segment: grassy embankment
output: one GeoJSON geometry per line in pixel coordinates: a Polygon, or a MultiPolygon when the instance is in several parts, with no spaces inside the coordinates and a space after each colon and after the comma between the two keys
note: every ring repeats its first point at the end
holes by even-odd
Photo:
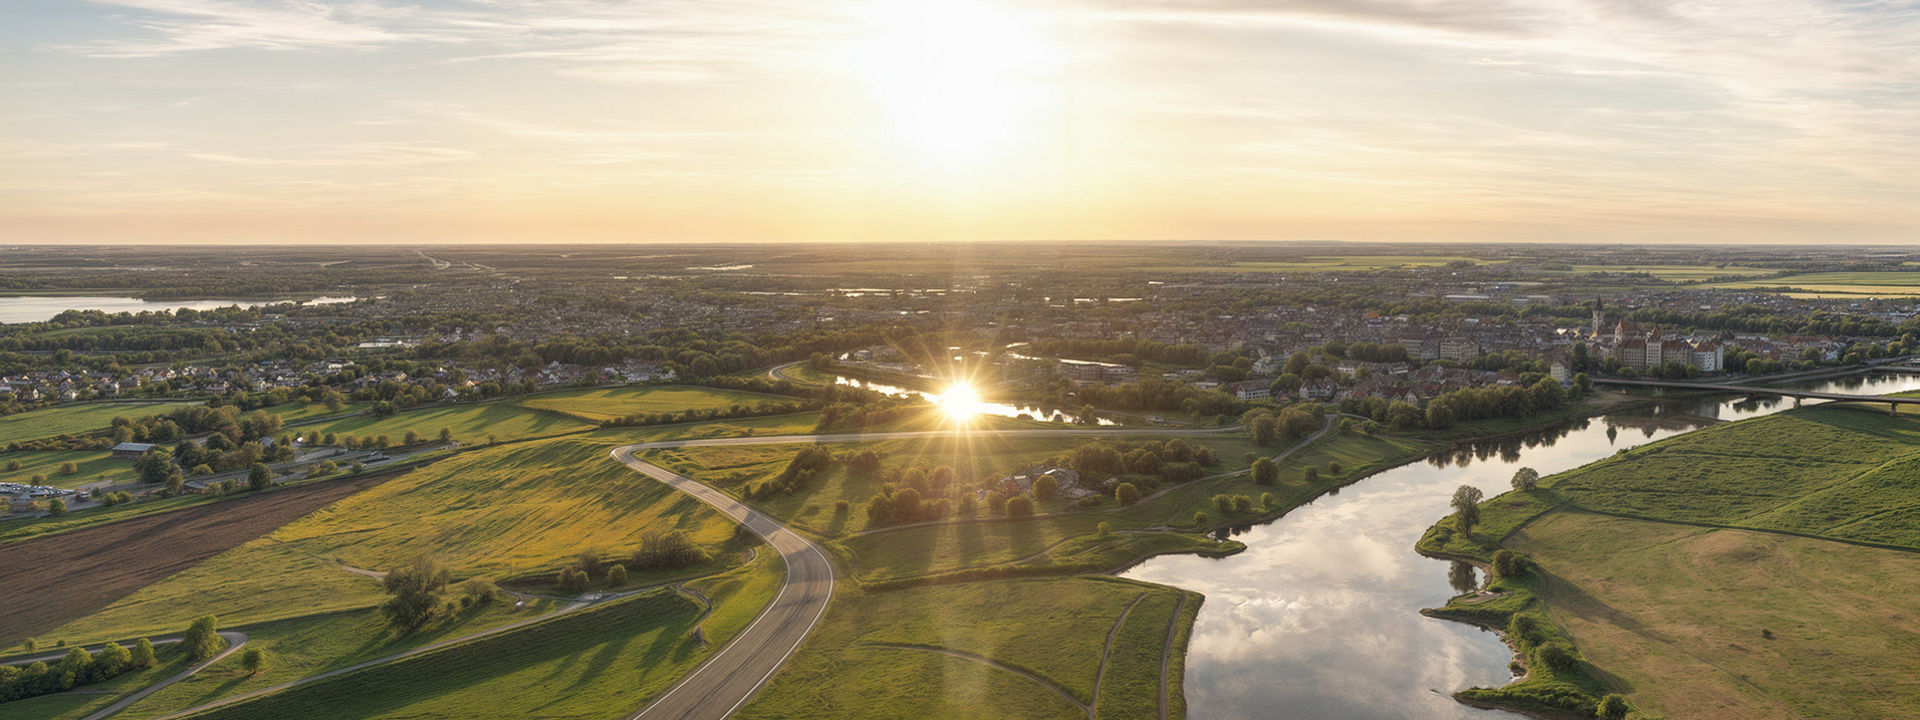
{"type": "Polygon", "coordinates": [[[1920,669],[1916,656],[1914,594],[1920,557],[1920,491],[1911,480],[1920,472],[1920,419],[1907,412],[1896,418],[1869,407],[1819,406],[1706,429],[1654,443],[1544,480],[1537,491],[1506,493],[1483,504],[1483,523],[1470,535],[1459,533],[1450,517],[1429,530],[1418,546],[1425,554],[1485,561],[1503,546],[1525,552],[1539,566],[1534,572],[1492,581],[1496,599],[1457,598],[1432,614],[1501,627],[1524,615],[1540,629],[1532,639],[1508,638],[1529,653],[1540,643],[1562,644],[1583,659],[1563,673],[1530,663],[1528,678],[1502,689],[1462,691],[1462,700],[1525,709],[1589,707],[1603,693],[1625,693],[1644,717],[1902,717],[1920,697],[1909,679],[1920,669]]]}
{"type": "Polygon", "coordinates": [[[507,631],[248,700],[192,716],[199,718],[274,718],[304,720],[391,717],[422,718],[517,717],[614,718],[632,712],[691,670],[748,624],[772,598],[781,580],[780,564],[767,554],[759,560],[723,574],[687,583],[707,598],[669,588],[662,588],[507,631]],[[691,636],[698,627],[708,642],[703,646],[691,636]]]}

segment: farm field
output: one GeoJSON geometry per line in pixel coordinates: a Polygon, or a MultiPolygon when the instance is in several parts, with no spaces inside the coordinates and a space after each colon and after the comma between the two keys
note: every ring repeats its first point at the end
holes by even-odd
{"type": "Polygon", "coordinates": [[[1469,262],[1477,265],[1492,264],[1506,261],[1494,261],[1462,256],[1384,255],[1352,255],[1340,256],[1308,257],[1297,261],[1239,261],[1228,265],[1157,268],[1177,272],[1279,272],[1364,271],[1405,268],[1437,267],[1453,262],[1469,262]]]}
{"type": "Polygon", "coordinates": [[[1710,287],[1742,289],[1786,287],[1800,293],[1811,293],[1827,296],[1898,297],[1920,295],[1920,272],[1884,271],[1862,271],[1858,272],[1824,272],[1799,274],[1782,277],[1714,284],[1710,287]]]}
{"type": "Polygon", "coordinates": [[[383,418],[356,416],[301,427],[302,433],[333,433],[360,437],[386,435],[397,444],[409,430],[424,437],[434,438],[442,428],[449,429],[456,440],[468,444],[486,442],[489,437],[504,441],[547,436],[592,428],[594,423],[556,413],[520,407],[506,402],[491,402],[478,404],[426,408],[402,412],[383,418]]]}
{"type": "Polygon", "coordinates": [[[1575,274],[1598,273],[1645,273],[1661,279],[1679,281],[1702,280],[1719,277],[1763,275],[1777,272],[1773,269],[1738,266],[1691,265],[1573,265],[1571,272],[1575,274]]]}
{"type": "Polygon", "coordinates": [[[758,393],[689,386],[624,386],[607,388],[596,388],[540,395],[518,402],[520,406],[572,415],[586,421],[597,423],[637,414],[676,412],[688,410],[723,409],[738,405],[751,406],[767,403],[793,403],[799,399],[758,393]]]}
{"type": "MultiPolygon", "coordinates": [[[[1117,688],[1120,678],[1157,677],[1167,624],[1180,590],[1103,577],[1025,579],[926,587],[882,593],[849,593],[835,602],[811,639],[766,689],[737,716],[746,719],[804,716],[882,718],[1085,718],[1084,703],[1092,703],[1106,639],[1126,613],[1130,627],[1135,620],[1160,630],[1149,647],[1115,651],[1109,660],[1101,704],[1140,708],[1142,688],[1117,688]]],[[[1197,609],[1199,597],[1188,594],[1187,610],[1197,609]]]]}
{"type": "MultiPolygon", "coordinates": [[[[0,617],[0,647],[10,646],[42,630],[92,615],[142,589],[262,535],[299,516],[380,482],[378,478],[338,480],[302,485],[160,515],[152,515],[7,545],[8,556],[14,564],[8,575],[9,612],[0,617]],[[83,584],[72,581],[74,577],[88,578],[83,584]]],[[[104,640],[184,629],[184,624],[157,617],[138,628],[102,628],[102,634],[89,636],[80,631],[39,638],[44,642],[104,640]]]]}
{"type": "Polygon", "coordinates": [[[1641,710],[1655,717],[1824,718],[1906,718],[1920,700],[1920,604],[1920,555],[1775,534],[1709,529],[1566,512],[1552,514],[1521,531],[1510,543],[1551,571],[1543,596],[1555,621],[1571,632],[1589,661],[1613,676],[1641,710]]]}
{"type": "Polygon", "coordinates": [[[8,415],[0,416],[0,446],[15,442],[53,437],[64,434],[78,434],[106,430],[115,417],[125,417],[131,420],[166,412],[179,408],[203,404],[196,402],[163,402],[141,403],[99,402],[61,405],[8,415]]]}

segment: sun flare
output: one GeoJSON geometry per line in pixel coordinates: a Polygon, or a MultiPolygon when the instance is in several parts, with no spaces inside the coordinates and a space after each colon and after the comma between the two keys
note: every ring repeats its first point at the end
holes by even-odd
{"type": "Polygon", "coordinates": [[[938,395],[935,401],[938,406],[949,419],[958,422],[966,422],[981,414],[984,408],[984,403],[980,398],[977,390],[970,385],[962,383],[957,383],[948,387],[938,395]]]}
{"type": "Polygon", "coordinates": [[[1022,129],[1023,115],[1030,110],[1028,83],[1047,64],[1049,53],[1028,24],[1010,10],[983,0],[878,0],[868,11],[869,39],[858,49],[854,62],[884,110],[899,141],[923,160],[951,164],[977,161],[1022,129]]]}

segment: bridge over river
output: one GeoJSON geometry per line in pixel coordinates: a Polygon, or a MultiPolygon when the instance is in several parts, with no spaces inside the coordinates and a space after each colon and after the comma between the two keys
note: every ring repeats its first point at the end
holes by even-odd
{"type": "Polygon", "coordinates": [[[1890,413],[1897,414],[1900,405],[1920,405],[1920,397],[1911,397],[1880,395],[1862,395],[1751,385],[1652,379],[1594,378],[1593,383],[1603,385],[1704,390],[1744,394],[1750,397],[1786,397],[1798,399],[1816,399],[1843,402],[1884,403],[1889,405],[1890,413]]]}

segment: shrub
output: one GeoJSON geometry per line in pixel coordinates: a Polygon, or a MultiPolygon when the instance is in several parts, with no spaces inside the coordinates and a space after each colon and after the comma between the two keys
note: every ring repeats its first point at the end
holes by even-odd
{"type": "Polygon", "coordinates": [[[1253,479],[1256,483],[1264,485],[1271,485],[1277,482],[1279,473],[1276,465],[1270,458],[1260,457],[1253,461],[1251,466],[1253,479]]]}
{"type": "Polygon", "coordinates": [[[1564,671],[1572,669],[1578,665],[1578,659],[1571,651],[1561,645],[1553,644],[1543,644],[1534,651],[1533,659],[1536,665],[1558,671],[1564,671]]]}
{"type": "Polygon", "coordinates": [[[257,675],[264,670],[267,664],[267,653],[259,647],[250,647],[243,652],[242,662],[244,667],[250,675],[257,675]]]}
{"type": "Polygon", "coordinates": [[[1097,536],[1103,538],[1110,537],[1113,531],[1110,523],[1106,521],[1102,521],[1097,524],[1096,529],[1097,536]]]}
{"type": "Polygon", "coordinates": [[[181,647],[194,661],[202,661],[210,658],[221,650],[225,645],[225,640],[218,635],[217,618],[212,615],[205,615],[193,621],[181,640],[181,647]]]}
{"type": "Polygon", "coordinates": [[[1278,507],[1278,499],[1270,492],[1261,494],[1260,504],[1263,508],[1272,509],[1278,507]]]}
{"type": "Polygon", "coordinates": [[[1528,571],[1530,563],[1526,557],[1520,553],[1509,549],[1502,549],[1495,552],[1492,557],[1492,566],[1496,577],[1509,578],[1521,576],[1528,571]]]}
{"type": "Polygon", "coordinates": [[[144,669],[152,667],[156,662],[154,647],[149,638],[142,637],[137,640],[131,652],[130,667],[134,669],[144,669]]]}
{"type": "Polygon", "coordinates": [[[849,501],[843,499],[836,502],[834,508],[835,513],[838,515],[844,515],[850,512],[850,505],[849,501]]]}
{"type": "Polygon", "coordinates": [[[1140,500],[1140,495],[1138,489],[1131,483],[1120,483],[1115,490],[1115,496],[1121,506],[1129,506],[1140,500]]]}
{"type": "Polygon", "coordinates": [[[1193,517],[1194,523],[1199,526],[1206,526],[1209,522],[1209,516],[1203,511],[1196,511],[1193,517]]]}
{"type": "Polygon", "coordinates": [[[1254,503],[1252,498],[1246,495],[1236,495],[1232,501],[1234,512],[1240,513],[1251,512],[1254,507],[1254,503]]]}
{"type": "Polygon", "coordinates": [[[1598,717],[1608,720],[1618,720],[1625,718],[1630,708],[1623,696],[1616,694],[1608,694],[1600,700],[1596,708],[1595,712],[1598,717]]]}
{"type": "Polygon", "coordinates": [[[49,515],[57,517],[65,514],[67,510],[67,505],[64,499],[58,498],[54,498],[49,502],[48,509],[49,515]]]}
{"type": "Polygon", "coordinates": [[[69,461],[62,463],[59,467],[59,472],[64,475],[73,475],[79,472],[77,463],[69,461]]]}
{"type": "Polygon", "coordinates": [[[1025,517],[1033,515],[1033,498],[1023,493],[1010,498],[1006,502],[1006,514],[1010,517],[1025,517]]]}
{"type": "Polygon", "coordinates": [[[1318,466],[1308,466],[1303,471],[1302,476],[1304,481],[1310,483],[1318,481],[1319,477],[1318,466]]]}
{"type": "Polygon", "coordinates": [[[1343,466],[1337,461],[1331,461],[1328,465],[1328,471],[1330,475],[1337,476],[1343,474],[1343,466]]]}
{"type": "Polygon", "coordinates": [[[629,564],[632,569],[648,570],[684,568],[706,562],[708,558],[705,552],[695,546],[687,534],[680,531],[661,532],[649,531],[642,535],[640,548],[631,556],[629,564]]]}
{"type": "Polygon", "coordinates": [[[625,586],[628,582],[628,573],[624,565],[618,564],[614,564],[608,569],[607,574],[608,586],[615,588],[625,586]]]}
{"type": "Polygon", "coordinates": [[[1234,502],[1232,497],[1224,494],[1217,494],[1212,497],[1212,502],[1217,511],[1224,516],[1232,513],[1234,509],[1234,502]]]}

